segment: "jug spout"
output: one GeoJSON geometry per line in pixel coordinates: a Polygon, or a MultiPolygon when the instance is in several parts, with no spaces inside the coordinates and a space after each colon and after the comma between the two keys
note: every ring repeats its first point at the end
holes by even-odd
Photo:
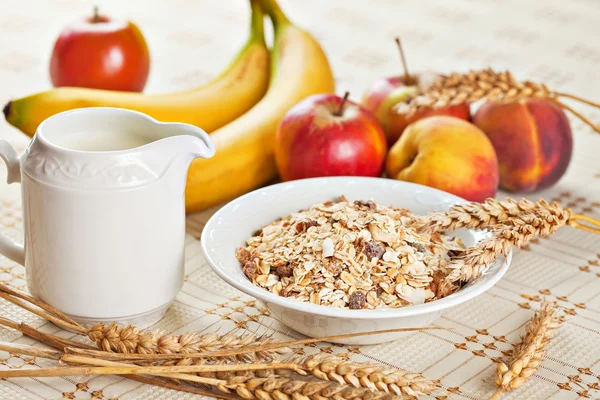
{"type": "Polygon", "coordinates": [[[166,131],[167,137],[165,145],[171,147],[171,153],[176,157],[191,157],[190,161],[196,158],[211,158],[215,153],[215,147],[214,143],[207,133],[195,126],[181,123],[167,123],[168,128],[166,131]]]}
{"type": "Polygon", "coordinates": [[[162,165],[169,166],[164,170],[163,176],[178,193],[182,193],[185,187],[187,171],[192,161],[197,158],[211,158],[215,153],[215,147],[214,143],[207,133],[195,126],[181,123],[159,123],[158,126],[160,133],[161,139],[139,148],[142,157],[149,161],[151,160],[162,165]]]}
{"type": "Polygon", "coordinates": [[[158,157],[169,163],[179,160],[186,161],[184,164],[189,164],[194,158],[211,158],[215,153],[215,147],[214,143],[207,133],[195,126],[182,123],[159,123],[161,140],[156,141],[145,146],[149,153],[153,157],[158,157]]]}

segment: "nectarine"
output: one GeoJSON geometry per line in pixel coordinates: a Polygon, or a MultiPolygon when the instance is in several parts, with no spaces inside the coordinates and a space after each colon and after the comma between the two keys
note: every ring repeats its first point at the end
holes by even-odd
{"type": "Polygon", "coordinates": [[[386,163],[386,170],[388,177],[421,184],[446,191],[471,201],[482,201],[495,195],[498,185],[499,178],[497,157],[491,142],[481,130],[474,125],[461,119],[447,116],[434,116],[419,120],[409,125],[394,146],[390,149],[386,163]]]}
{"type": "Polygon", "coordinates": [[[572,151],[572,134],[568,119],[562,109],[551,101],[540,99],[529,99],[523,102],[503,104],[496,102],[489,102],[482,105],[475,115],[473,121],[490,139],[496,151],[499,160],[500,184],[504,189],[515,192],[529,192],[548,187],[556,183],[565,172],[570,162],[572,151]]]}

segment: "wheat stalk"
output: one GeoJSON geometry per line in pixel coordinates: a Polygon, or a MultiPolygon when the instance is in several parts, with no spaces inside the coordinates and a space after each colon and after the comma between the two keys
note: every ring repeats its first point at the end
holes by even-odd
{"type": "Polygon", "coordinates": [[[442,76],[435,80],[427,87],[421,88],[406,101],[395,106],[395,112],[411,115],[427,108],[439,108],[466,103],[472,103],[483,99],[488,100],[495,100],[505,102],[513,102],[533,97],[542,98],[552,98],[557,96],[544,85],[528,81],[517,81],[510,72],[496,72],[491,69],[476,71],[470,71],[466,73],[452,73],[447,76],[442,76]]]}
{"type": "MultiPolygon", "coordinates": [[[[201,334],[197,332],[191,332],[178,335],[168,335],[158,330],[154,331],[145,331],[131,325],[123,326],[118,326],[114,323],[107,326],[101,323],[96,324],[88,330],[55,308],[40,300],[4,285],[0,284],[0,297],[18,306],[44,318],[62,327],[87,336],[96,344],[98,348],[110,352],[147,354],[200,353],[242,349],[251,346],[266,346],[275,342],[274,338],[266,336],[259,337],[249,334],[238,335],[232,331],[221,336],[215,333],[201,334]]],[[[261,360],[272,360],[281,354],[289,352],[289,347],[279,347],[272,349],[258,349],[254,352],[245,352],[228,357],[247,362],[261,360]]],[[[24,324],[14,324],[8,320],[2,320],[1,324],[20,330],[29,330],[31,334],[39,336],[37,331],[24,324]]]]}
{"type": "Polygon", "coordinates": [[[550,341],[553,333],[560,326],[563,321],[556,313],[556,303],[543,301],[540,309],[536,311],[526,328],[526,334],[520,343],[515,346],[509,358],[500,362],[497,364],[496,383],[499,387],[497,391],[489,400],[498,400],[504,392],[510,391],[523,385],[537,370],[541,364],[542,360],[546,353],[546,348],[550,341]]]}
{"type": "MultiPolygon", "coordinates": [[[[294,364],[270,364],[261,363],[255,364],[243,363],[228,365],[198,365],[176,366],[142,366],[119,363],[112,362],[71,355],[64,355],[60,361],[65,363],[78,364],[78,366],[66,367],[0,370],[0,378],[29,377],[87,376],[92,375],[135,375],[142,374],[168,377],[173,376],[186,380],[198,380],[196,376],[188,373],[197,373],[223,371],[256,370],[269,370],[277,368],[288,368],[292,369],[298,367],[294,364]],[[110,365],[103,365],[103,363],[110,363],[110,365]]],[[[217,379],[212,379],[202,378],[199,382],[203,383],[220,384],[217,379]]]]}
{"type": "Polygon", "coordinates": [[[180,380],[216,388],[225,393],[233,392],[245,399],[287,399],[291,398],[296,399],[374,399],[391,400],[413,398],[403,393],[389,393],[383,392],[374,387],[370,388],[348,385],[343,382],[323,382],[304,380],[282,376],[293,372],[302,376],[308,374],[301,369],[308,366],[296,362],[251,364],[244,363],[231,365],[217,364],[210,365],[140,366],[63,353],[59,351],[41,349],[30,346],[0,343],[0,349],[15,354],[22,354],[53,359],[68,364],[73,364],[76,366],[32,369],[0,370],[0,378],[34,377],[79,376],[114,374],[144,374],[180,380]],[[199,376],[189,374],[197,372],[199,376]]]}
{"type": "MultiPolygon", "coordinates": [[[[144,361],[177,360],[188,358],[221,359],[235,360],[240,358],[245,359],[244,354],[269,354],[272,358],[280,354],[289,353],[292,346],[306,345],[321,342],[333,341],[351,338],[376,335],[380,334],[432,330],[443,330],[448,328],[434,327],[412,328],[399,328],[375,331],[361,332],[330,336],[309,338],[283,342],[278,342],[270,338],[267,343],[261,343],[257,340],[250,345],[234,348],[223,348],[215,351],[199,352],[165,352],[169,349],[174,350],[176,346],[148,346],[143,347],[133,346],[137,341],[131,341],[129,336],[125,334],[126,343],[121,345],[121,339],[107,338],[103,337],[107,327],[97,329],[97,333],[94,337],[99,340],[95,343],[103,350],[83,349],[71,346],[67,351],[82,354],[96,356],[109,360],[140,360],[144,361]],[[164,352],[149,351],[158,348],[164,352]],[[129,352],[119,352],[120,348],[129,352]],[[120,346],[112,346],[118,344],[120,346]]],[[[170,335],[164,335],[159,331],[150,332],[142,331],[137,328],[129,326],[130,329],[137,329],[139,335],[158,343],[163,342],[170,343],[178,339],[170,335]],[[154,338],[147,338],[153,333],[154,338]]],[[[128,327],[115,327],[118,331],[128,327]]],[[[115,328],[108,331],[114,332],[115,328]]],[[[189,334],[199,334],[193,332],[189,334]]]]}
{"type": "Polygon", "coordinates": [[[531,98],[541,98],[549,100],[571,112],[594,130],[600,134],[600,128],[584,116],[559,100],[562,97],[577,101],[596,108],[600,108],[600,104],[572,95],[553,91],[543,84],[530,81],[517,81],[509,71],[497,72],[491,69],[471,71],[465,73],[452,73],[447,76],[441,76],[430,85],[422,88],[394,107],[394,111],[399,114],[405,114],[409,117],[420,111],[431,108],[435,109],[455,105],[473,103],[480,100],[493,100],[505,103],[514,102],[531,98]]]}
{"type": "Polygon", "coordinates": [[[337,399],[392,400],[403,400],[410,397],[402,395],[395,395],[378,391],[374,391],[360,387],[359,388],[348,385],[331,382],[300,380],[283,377],[254,378],[247,380],[243,378],[234,377],[225,384],[216,386],[223,391],[233,391],[239,396],[244,399],[275,400],[314,400],[337,399]]]}
{"type": "Polygon", "coordinates": [[[361,387],[415,398],[421,395],[428,395],[441,388],[439,382],[425,378],[419,373],[413,373],[398,369],[364,363],[353,362],[334,356],[311,356],[299,362],[299,367],[313,376],[322,380],[333,381],[343,384],[349,384],[355,387],[361,387]]]}
{"type": "Polygon", "coordinates": [[[440,286],[439,295],[443,297],[455,291],[461,285],[457,286],[457,282],[468,282],[479,277],[484,269],[488,266],[500,255],[507,256],[513,247],[519,248],[536,237],[546,237],[554,233],[560,228],[570,223],[572,212],[568,209],[564,209],[557,204],[550,204],[544,201],[539,201],[540,207],[536,208],[534,212],[525,212],[509,219],[503,223],[492,228],[490,237],[483,240],[473,247],[468,248],[462,257],[453,259],[445,267],[449,272],[440,286]]]}
{"type": "Polygon", "coordinates": [[[508,199],[501,201],[489,198],[483,203],[472,202],[451,207],[449,211],[432,213],[415,219],[410,225],[418,231],[428,233],[437,233],[462,228],[490,230],[491,235],[474,246],[467,249],[462,256],[453,258],[444,266],[445,278],[438,287],[437,295],[441,297],[447,296],[460,288],[462,283],[475,279],[500,255],[507,255],[513,247],[519,248],[536,237],[547,237],[566,225],[600,234],[600,221],[589,217],[573,213],[572,210],[563,208],[556,202],[550,203],[543,199],[533,202],[524,199],[519,201],[508,199]]]}
{"type": "MultiPolygon", "coordinates": [[[[364,388],[374,391],[381,391],[400,396],[415,398],[421,395],[428,395],[441,389],[439,382],[425,378],[419,373],[413,373],[398,369],[366,363],[355,362],[332,356],[313,355],[306,357],[292,357],[281,361],[281,363],[295,368],[275,368],[268,370],[259,370],[236,372],[225,371],[227,372],[213,371],[198,374],[203,377],[223,380],[244,377],[244,379],[288,376],[296,374],[300,371],[302,375],[308,374],[315,378],[325,381],[330,381],[359,388],[364,388]]],[[[199,359],[188,359],[168,362],[160,365],[188,366],[193,365],[206,365],[207,360],[199,359]]]]}
{"type": "MultiPolygon", "coordinates": [[[[114,366],[125,367],[123,366],[135,367],[135,365],[121,363],[117,363],[105,360],[66,354],[62,351],[58,350],[43,349],[37,347],[11,343],[4,343],[0,342],[0,350],[6,351],[15,354],[46,358],[54,360],[58,360],[64,363],[75,362],[80,366],[83,364],[94,366],[114,366]]],[[[199,395],[212,396],[213,393],[201,389],[188,386],[184,386],[167,380],[158,379],[146,376],[136,375],[120,375],[126,378],[148,384],[174,390],[182,391],[199,395]]],[[[62,343],[57,336],[42,332],[32,335],[35,329],[23,331],[23,333],[45,344],[60,349],[64,348],[62,343]]],[[[63,372],[64,368],[59,368],[61,373],[53,372],[48,373],[48,370],[57,370],[57,368],[52,369],[41,369],[25,370],[30,374],[39,374],[35,376],[68,375],[76,371],[70,370],[63,372]]],[[[158,376],[168,377],[171,380],[178,379],[182,379],[187,381],[192,380],[197,383],[203,379],[189,374],[176,373],[172,372],[158,376]]],[[[234,399],[239,398],[228,394],[220,394],[218,397],[226,399],[234,399]]],[[[63,339],[72,346],[77,345],[77,343],[63,339]]]]}
{"type": "Polygon", "coordinates": [[[421,232],[430,234],[433,233],[440,233],[461,228],[476,229],[486,229],[505,222],[526,212],[532,212],[539,208],[544,207],[546,203],[541,202],[535,203],[525,199],[518,201],[509,198],[502,201],[499,201],[489,197],[484,203],[473,202],[469,203],[456,205],[452,207],[446,212],[439,212],[431,213],[416,219],[410,226],[421,232]]]}
{"type": "MultiPolygon", "coordinates": [[[[238,382],[258,378],[280,378],[294,374],[304,376],[308,374],[315,378],[345,385],[341,395],[334,398],[356,398],[339,396],[357,396],[367,398],[412,398],[422,394],[431,393],[440,387],[438,382],[425,379],[422,375],[365,363],[353,363],[336,357],[326,358],[319,357],[291,358],[280,363],[284,368],[272,363],[253,366],[249,366],[232,358],[211,359],[207,357],[199,358],[204,353],[180,354],[125,354],[94,350],[85,345],[66,340],[58,341],[56,336],[38,331],[34,328],[23,329],[24,325],[6,319],[0,320],[0,324],[15,329],[63,351],[48,353],[55,360],[60,353],[64,361],[108,367],[142,367],[147,369],[116,369],[72,370],[28,372],[24,374],[51,374],[67,375],[74,373],[124,373],[124,371],[145,372],[173,380],[175,384],[137,375],[127,375],[132,379],[169,388],[197,393],[202,391],[179,385],[181,381],[206,387],[217,383],[215,379],[229,382],[227,387],[224,382],[220,389],[232,388],[233,381],[238,382]],[[111,359],[122,360],[131,356],[136,364],[114,363],[111,359]],[[166,362],[156,365],[160,357],[168,358],[166,362]],[[347,390],[346,383],[361,391],[347,390]],[[381,393],[374,393],[379,397],[373,397],[372,391],[381,393]],[[181,370],[190,372],[182,375],[181,370]],[[232,360],[234,364],[225,364],[232,360]],[[395,396],[383,396],[387,393],[395,396]],[[174,359],[169,356],[179,356],[174,359]]],[[[313,338],[287,343],[292,344],[309,344],[324,339],[313,338]]],[[[226,350],[229,355],[236,355],[248,352],[242,349],[226,350]]],[[[262,347],[286,345],[286,343],[270,343],[262,347]]],[[[328,391],[339,390],[338,386],[330,385],[328,391]]],[[[28,354],[22,349],[12,349],[16,353],[28,354]]],[[[18,372],[9,372],[10,377],[21,376],[18,372]]],[[[400,328],[392,331],[406,331],[406,328],[400,328]]],[[[36,355],[42,356],[46,353],[37,352],[36,355]]],[[[239,390],[244,391],[242,387],[234,386],[239,390]]],[[[354,334],[341,337],[353,337],[354,334]]]]}
{"type": "MultiPolygon", "coordinates": [[[[399,328],[375,331],[359,332],[337,335],[302,339],[284,342],[280,342],[270,338],[265,344],[258,340],[247,346],[228,348],[221,348],[214,351],[199,352],[159,353],[148,351],[158,347],[164,351],[169,348],[173,350],[177,346],[163,347],[162,342],[171,342],[184,335],[177,336],[163,335],[160,331],[148,332],[129,326],[127,332],[133,329],[137,330],[139,335],[146,338],[152,334],[155,340],[160,345],[138,348],[132,344],[136,343],[129,336],[121,337],[116,341],[112,338],[102,338],[103,332],[107,329],[96,330],[98,341],[97,346],[101,348],[103,344],[108,346],[108,351],[95,349],[91,346],[83,343],[79,343],[40,331],[26,324],[0,317],[0,325],[17,330],[32,338],[68,353],[94,357],[110,361],[136,361],[142,363],[156,363],[157,361],[191,359],[218,360],[225,360],[234,361],[239,359],[248,360],[244,355],[268,354],[273,357],[280,354],[289,353],[292,346],[308,345],[320,342],[333,341],[380,334],[449,329],[438,327],[408,328],[399,328]],[[130,351],[137,348],[138,353],[124,353],[114,352],[121,348],[130,351]],[[127,341],[111,349],[110,345],[124,341],[127,341]]],[[[58,321],[58,326],[63,326],[63,321],[58,321]]],[[[189,334],[200,335],[197,331],[189,334]]],[[[115,330],[108,330],[109,333],[115,330]]]]}
{"type": "MultiPolygon", "coordinates": [[[[107,326],[99,322],[90,328],[86,335],[96,344],[98,348],[108,352],[115,352],[125,354],[145,354],[202,353],[215,352],[221,350],[229,350],[242,349],[246,347],[267,345],[275,342],[274,338],[267,336],[257,336],[249,334],[238,334],[231,332],[221,335],[215,333],[201,334],[197,332],[189,332],[179,335],[169,335],[159,330],[151,331],[142,330],[132,325],[118,326],[114,323],[107,326]]],[[[229,358],[245,362],[260,360],[272,360],[281,354],[289,352],[289,348],[282,347],[273,349],[259,350],[255,352],[238,354],[229,358]]]]}

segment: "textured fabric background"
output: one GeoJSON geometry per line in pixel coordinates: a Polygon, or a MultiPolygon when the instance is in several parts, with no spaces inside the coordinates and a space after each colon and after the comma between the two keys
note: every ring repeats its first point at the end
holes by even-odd
{"type": "MultiPolygon", "coordinates": [[[[516,76],[544,82],[550,87],[600,101],[600,24],[600,3],[596,0],[504,1],[436,0],[419,2],[407,0],[280,0],[291,19],[318,37],[330,58],[337,80],[338,91],[350,90],[355,100],[376,77],[400,73],[400,65],[393,38],[401,34],[411,70],[462,71],[490,66],[499,69],[509,68],[516,76]]],[[[484,399],[493,393],[493,361],[524,333],[523,326],[544,296],[558,301],[569,322],[559,330],[541,369],[521,389],[506,395],[507,399],[559,399],[600,398],[600,237],[566,227],[550,239],[538,241],[518,252],[507,275],[492,290],[448,312],[437,323],[455,330],[417,333],[395,343],[359,348],[330,345],[306,348],[305,352],[347,353],[357,360],[368,359],[423,373],[428,377],[440,379],[448,390],[437,398],[484,399]]],[[[244,0],[99,1],[63,0],[0,0],[0,103],[49,87],[48,63],[53,41],[64,24],[87,14],[95,3],[108,15],[131,18],[142,28],[152,52],[152,68],[147,92],[155,92],[188,88],[204,83],[220,71],[245,40],[248,28],[248,6],[244,0]]],[[[168,331],[248,329],[252,331],[274,333],[279,340],[300,337],[264,314],[262,307],[218,279],[205,263],[197,239],[210,211],[188,217],[186,281],[177,301],[159,327],[168,331]]],[[[13,379],[0,382],[0,399],[189,399],[195,396],[143,385],[116,376],[31,379],[13,379]]],[[[574,119],[575,153],[567,175],[554,187],[527,197],[557,200],[579,212],[600,218],[600,136],[574,119]]],[[[18,185],[0,184],[0,232],[16,238],[21,237],[21,215],[18,185]]],[[[72,337],[48,323],[0,300],[0,315],[28,323],[46,331],[72,337]]],[[[0,256],[0,281],[25,290],[24,269],[0,256]]],[[[0,369],[53,365],[47,360],[13,356],[0,352],[0,369]]],[[[22,152],[29,141],[1,119],[0,134],[22,152]]],[[[29,344],[33,342],[10,330],[0,328],[0,340],[29,344]]],[[[581,107],[581,111],[600,125],[600,114],[581,107]]],[[[4,179],[5,169],[1,166],[0,176],[4,179]]]]}

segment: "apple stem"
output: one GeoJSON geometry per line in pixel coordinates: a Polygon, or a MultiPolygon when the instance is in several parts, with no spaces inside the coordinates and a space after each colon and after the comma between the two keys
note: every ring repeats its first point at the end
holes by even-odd
{"type": "Polygon", "coordinates": [[[403,67],[405,84],[411,84],[413,80],[408,71],[405,54],[404,53],[400,38],[396,36],[395,40],[400,54],[401,60],[403,67]]]}
{"type": "Polygon", "coordinates": [[[92,22],[95,23],[100,22],[99,14],[99,10],[98,6],[94,6],[93,9],[93,15],[92,22]]]}
{"type": "Polygon", "coordinates": [[[349,93],[350,92],[346,91],[340,103],[339,109],[337,111],[334,115],[338,116],[342,116],[343,115],[343,111],[345,104],[347,101],[349,97],[349,93]]]}

